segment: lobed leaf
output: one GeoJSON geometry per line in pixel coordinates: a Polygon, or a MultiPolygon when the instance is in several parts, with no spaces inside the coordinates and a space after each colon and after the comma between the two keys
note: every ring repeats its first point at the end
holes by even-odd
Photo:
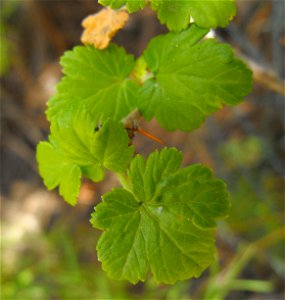
{"type": "Polygon", "coordinates": [[[134,56],[126,54],[123,48],[111,44],[107,49],[103,50],[96,49],[92,46],[76,46],[72,51],[67,51],[61,59],[61,64],[63,68],[64,77],[58,85],[56,94],[48,103],[47,117],[51,121],[58,120],[56,121],[63,123],[72,116],[72,111],[79,109],[84,105],[87,109],[95,122],[103,122],[107,119],[120,120],[130,113],[137,105],[137,99],[135,96],[138,90],[138,84],[133,80],[128,77],[135,66],[134,56]]]}
{"type": "Polygon", "coordinates": [[[199,26],[205,28],[210,28],[223,27],[227,26],[230,21],[236,13],[236,8],[234,0],[162,0],[151,0],[151,5],[152,9],[157,10],[158,17],[162,24],[166,24],[168,28],[172,31],[180,31],[187,28],[190,22],[190,18],[192,17],[195,23],[199,26]]]}
{"type": "Polygon", "coordinates": [[[165,148],[161,152],[156,151],[150,155],[146,161],[139,155],[132,161],[129,172],[129,181],[126,189],[115,189],[103,196],[103,201],[96,206],[91,221],[94,227],[104,230],[97,245],[98,257],[110,277],[118,279],[126,279],[134,283],[145,280],[150,269],[154,276],[156,281],[171,284],[178,280],[183,280],[193,277],[197,277],[214,261],[215,251],[215,244],[214,235],[215,219],[225,217],[229,208],[229,203],[225,185],[223,181],[215,179],[207,168],[200,165],[195,165],[180,169],[181,153],[174,149],[165,148]]]}
{"type": "Polygon", "coordinates": [[[48,189],[53,189],[58,186],[60,193],[66,201],[72,205],[76,204],[80,186],[80,180],[82,175],[94,181],[101,181],[104,177],[104,169],[106,168],[121,173],[125,171],[133,155],[133,146],[128,147],[129,138],[122,124],[109,119],[104,123],[102,128],[97,132],[95,130],[95,123],[84,108],[78,111],[74,111],[70,120],[63,125],[59,123],[53,123],[51,129],[51,134],[49,138],[49,142],[40,142],[37,148],[37,157],[40,174],[43,178],[44,182],[48,189]]]}
{"type": "Polygon", "coordinates": [[[246,67],[244,63],[234,57],[231,48],[227,45],[223,44],[219,44],[214,40],[199,41],[208,31],[192,25],[189,29],[180,33],[170,33],[156,37],[149,44],[143,56],[149,68],[153,74],[153,78],[148,79],[140,91],[139,102],[140,104],[139,109],[148,121],[155,116],[161,125],[168,130],[174,130],[179,129],[185,131],[189,131],[200,126],[206,116],[221,108],[225,104],[230,105],[234,105],[242,101],[243,97],[250,92],[252,85],[252,72],[246,67]]]}

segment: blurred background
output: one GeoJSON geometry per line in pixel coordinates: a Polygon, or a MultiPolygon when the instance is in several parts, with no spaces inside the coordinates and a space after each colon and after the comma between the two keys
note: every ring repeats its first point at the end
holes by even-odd
{"type": "MultiPolygon", "coordinates": [[[[200,162],[213,169],[216,175],[227,182],[231,196],[232,206],[229,217],[218,224],[217,239],[218,252],[217,262],[206,271],[201,278],[178,283],[172,286],[156,285],[150,277],[146,282],[133,285],[108,279],[97,260],[95,248],[100,232],[92,228],[89,222],[90,214],[101,195],[118,184],[110,173],[104,182],[95,185],[87,181],[83,182],[78,205],[74,208],[65,203],[55,191],[47,192],[38,173],[35,158],[35,149],[38,142],[47,138],[50,129],[44,113],[47,101],[54,93],[56,84],[61,78],[59,59],[63,52],[79,44],[82,31],[81,21],[101,8],[95,0],[49,1],[45,0],[29,1],[6,1],[0,0],[1,92],[1,299],[68,299],[205,299],[209,300],[230,299],[266,299],[275,300],[284,299],[284,144],[284,48],[285,44],[284,27],[284,2],[278,0],[266,1],[237,1],[238,13],[233,22],[225,29],[219,29],[214,33],[218,39],[231,44],[237,55],[243,58],[254,72],[254,90],[243,103],[235,107],[226,107],[207,119],[202,127],[190,134],[178,132],[168,133],[161,129],[155,121],[141,124],[143,129],[164,140],[168,146],[175,146],[184,152],[184,164],[200,162]]],[[[132,15],[125,28],[118,33],[114,40],[136,56],[140,55],[150,39],[157,34],[167,32],[166,28],[157,22],[155,13],[147,9],[132,15]]],[[[135,139],[136,151],[145,155],[161,145],[138,135],[135,139]]]]}

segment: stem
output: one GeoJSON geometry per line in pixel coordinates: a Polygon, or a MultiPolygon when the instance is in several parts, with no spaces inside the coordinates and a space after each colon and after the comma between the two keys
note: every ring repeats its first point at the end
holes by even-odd
{"type": "Polygon", "coordinates": [[[125,174],[121,173],[115,173],[119,181],[123,188],[129,190],[129,185],[127,180],[127,176],[125,174]]]}
{"type": "Polygon", "coordinates": [[[231,284],[229,286],[230,289],[237,290],[243,290],[256,292],[260,292],[267,293],[272,291],[273,289],[273,284],[270,282],[262,280],[250,280],[248,279],[244,280],[238,279],[240,280],[233,280],[231,284]]]}

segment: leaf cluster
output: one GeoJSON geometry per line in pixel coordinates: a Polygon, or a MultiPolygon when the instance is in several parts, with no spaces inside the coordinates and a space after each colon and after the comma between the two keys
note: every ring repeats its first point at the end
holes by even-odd
{"type": "MultiPolygon", "coordinates": [[[[102,197],[102,202],[96,206],[91,221],[93,226],[104,231],[97,245],[98,255],[103,267],[112,278],[126,279],[134,283],[145,280],[150,269],[157,282],[171,283],[200,275],[213,261],[215,253],[214,229],[218,218],[223,218],[228,214],[229,202],[225,184],[222,180],[214,178],[211,171],[202,165],[194,165],[181,168],[182,155],[177,149],[169,148],[153,152],[145,159],[140,155],[134,155],[134,147],[128,133],[135,128],[126,128],[126,119],[136,111],[147,120],[156,119],[162,127],[170,131],[177,130],[190,131],[200,126],[206,117],[224,106],[237,104],[251,91],[251,72],[244,63],[235,57],[231,48],[212,39],[203,39],[211,27],[226,26],[235,13],[234,1],[229,0],[200,0],[178,1],[151,0],[150,5],[156,11],[161,22],[166,24],[172,32],[152,38],[141,57],[136,58],[114,43],[102,51],[90,45],[78,46],[64,54],[60,61],[64,75],[57,87],[56,93],[48,102],[47,116],[52,125],[49,141],[38,143],[37,154],[40,173],[48,190],[59,186],[59,192],[68,203],[75,206],[79,192],[82,176],[96,182],[103,180],[106,168],[118,174],[123,187],[111,191],[102,197]],[[196,22],[189,25],[190,17],[196,22]]],[[[126,7],[129,12],[134,12],[146,6],[146,0],[99,0],[101,4],[110,6],[115,9],[126,7]]]]}

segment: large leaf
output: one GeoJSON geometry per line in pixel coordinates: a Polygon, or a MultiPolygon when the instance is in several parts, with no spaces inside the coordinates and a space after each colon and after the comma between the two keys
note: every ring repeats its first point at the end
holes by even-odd
{"type": "Polygon", "coordinates": [[[190,22],[190,18],[192,17],[196,24],[201,27],[208,28],[224,27],[228,25],[229,21],[232,19],[236,12],[235,1],[233,0],[161,0],[151,0],[151,4],[152,8],[158,11],[158,17],[161,23],[165,23],[170,30],[179,31],[187,28],[190,22]]]}
{"type": "Polygon", "coordinates": [[[136,101],[136,95],[138,87],[134,80],[128,78],[134,67],[135,62],[133,56],[125,53],[124,49],[112,44],[108,49],[102,50],[95,49],[93,46],[76,46],[72,51],[67,51],[61,59],[61,64],[65,75],[57,87],[57,94],[49,101],[47,115],[50,121],[56,120],[61,122],[65,122],[65,120],[75,108],[79,108],[83,105],[86,106],[93,120],[102,122],[110,117],[114,120],[120,120],[126,116],[137,106],[136,101]]]}
{"type": "Polygon", "coordinates": [[[80,179],[82,175],[96,182],[102,180],[104,176],[104,168],[105,168],[121,173],[125,171],[133,155],[133,146],[128,147],[129,138],[122,124],[109,119],[103,125],[97,133],[95,130],[95,123],[85,109],[77,111],[73,111],[73,117],[71,117],[68,123],[62,124],[53,123],[51,130],[51,134],[49,138],[49,142],[40,142],[37,148],[37,157],[40,173],[48,189],[53,189],[58,186],[60,193],[66,201],[72,205],[76,204],[80,186],[80,179]]]}
{"type": "Polygon", "coordinates": [[[197,277],[213,262],[215,254],[215,244],[214,235],[215,219],[225,217],[229,207],[229,203],[225,185],[223,181],[213,178],[211,172],[205,167],[197,164],[180,170],[181,154],[175,149],[165,149],[160,152],[156,151],[150,155],[146,162],[139,154],[131,163],[129,174],[129,179],[126,189],[115,189],[104,195],[102,203],[96,206],[91,221],[94,227],[104,230],[97,245],[98,255],[103,267],[112,278],[121,279],[126,279],[134,283],[145,280],[150,269],[157,282],[161,282],[171,284],[178,280],[183,280],[193,277],[197,277]]]}
{"type": "Polygon", "coordinates": [[[153,74],[153,78],[149,79],[140,90],[139,107],[142,113],[148,120],[155,116],[163,127],[169,130],[182,129],[180,130],[189,131],[200,126],[206,116],[221,108],[225,104],[230,105],[234,105],[242,101],[244,96],[250,92],[252,84],[252,72],[246,67],[244,63],[234,57],[231,48],[227,45],[218,43],[214,40],[199,41],[208,31],[193,25],[187,30],[180,33],[169,33],[165,35],[159,36],[152,40],[144,53],[144,58],[149,68],[153,74]]]}

